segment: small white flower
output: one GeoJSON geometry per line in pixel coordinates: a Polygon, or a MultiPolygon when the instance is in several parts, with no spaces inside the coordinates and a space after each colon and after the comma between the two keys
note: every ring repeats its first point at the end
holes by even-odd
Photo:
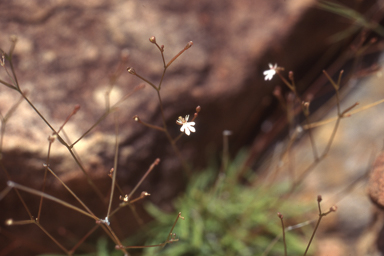
{"type": "Polygon", "coordinates": [[[265,80],[271,80],[276,73],[276,70],[278,67],[276,63],[275,65],[269,64],[270,69],[263,72],[263,73],[265,76],[265,80]]]}
{"type": "Polygon", "coordinates": [[[185,134],[189,136],[190,134],[190,132],[194,132],[196,131],[194,127],[193,127],[195,124],[195,122],[188,122],[189,116],[190,115],[186,115],[185,118],[179,116],[178,121],[177,119],[176,123],[183,126],[180,129],[180,131],[185,133],[185,134]]]}

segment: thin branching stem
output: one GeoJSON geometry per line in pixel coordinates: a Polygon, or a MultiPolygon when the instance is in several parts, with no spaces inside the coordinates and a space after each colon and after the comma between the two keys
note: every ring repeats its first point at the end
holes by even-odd
{"type": "Polygon", "coordinates": [[[57,138],[69,151],[71,155],[87,178],[87,180],[90,185],[94,190],[101,200],[104,201],[103,195],[90,178],[88,174],[86,172],[84,168],[79,161],[73,152],[72,148],[66,143],[56,131],[44,117],[35,107],[24,94],[20,91],[20,92],[23,97],[28,103],[35,111],[41,118],[49,127],[57,137],[57,138]]]}
{"type": "Polygon", "coordinates": [[[18,89],[11,84],[8,83],[0,79],[0,83],[1,83],[11,89],[18,91],[18,89]]]}
{"type": "Polygon", "coordinates": [[[118,211],[122,208],[128,205],[130,205],[139,200],[149,195],[149,194],[145,192],[141,193],[140,197],[137,198],[132,200],[130,199],[134,193],[150,173],[151,173],[155,166],[159,164],[160,160],[158,157],[150,166],[149,168],[140,180],[135,186],[128,196],[128,200],[127,202],[123,202],[114,210],[108,215],[111,216],[112,216],[118,211]]]}
{"type": "Polygon", "coordinates": [[[12,188],[7,186],[2,192],[1,190],[0,197],[0,201],[9,193],[12,188]]]}
{"type": "Polygon", "coordinates": [[[71,255],[73,254],[69,251],[60,243],[42,226],[37,222],[34,223],[50,238],[61,250],[63,250],[66,254],[71,255]]]}
{"type": "Polygon", "coordinates": [[[143,85],[139,85],[134,88],[132,92],[128,93],[112,106],[110,108],[109,105],[109,97],[105,96],[108,100],[106,100],[106,110],[92,126],[74,142],[70,145],[68,146],[71,148],[75,147],[73,146],[75,145],[86,136],[97,126],[105,119],[108,115],[116,110],[119,104],[120,104],[131,96],[131,95],[139,90],[144,88],[144,86],[143,85]]]}
{"type": "Polygon", "coordinates": [[[129,255],[128,253],[122,244],[120,240],[109,225],[105,224],[105,227],[108,229],[109,233],[117,245],[118,248],[123,252],[124,252],[124,255],[129,255]]]}
{"type": "Polygon", "coordinates": [[[136,115],[133,118],[135,121],[143,125],[152,129],[158,130],[162,132],[163,132],[167,131],[162,127],[150,124],[143,121],[136,115]]]}
{"type": "Polygon", "coordinates": [[[76,194],[60,179],[53,171],[49,166],[46,166],[47,170],[61,183],[72,196],[83,206],[86,211],[94,217],[96,217],[95,215],[76,194]]]}
{"type": "Polygon", "coordinates": [[[52,131],[55,134],[57,134],[56,130],[51,126],[51,125],[34,105],[26,96],[20,89],[19,92],[27,102],[39,116],[44,122],[52,131]]]}
{"type": "Polygon", "coordinates": [[[229,160],[229,140],[228,138],[231,134],[231,132],[227,130],[223,131],[223,147],[222,158],[222,162],[221,173],[225,173],[227,171],[229,160]]]}
{"type": "Polygon", "coordinates": [[[75,145],[86,136],[97,126],[109,115],[110,111],[109,109],[108,111],[107,111],[100,117],[99,118],[95,123],[74,142],[70,145],[68,146],[71,148],[75,147],[73,146],[75,145]]]}
{"type": "MultiPolygon", "coordinates": [[[[305,118],[305,122],[308,124],[310,123],[309,119],[309,115],[308,111],[305,110],[303,104],[301,104],[302,103],[302,99],[301,98],[298,94],[294,82],[293,76],[293,72],[290,72],[290,76],[291,78],[292,84],[282,76],[280,72],[277,72],[277,73],[282,81],[287,85],[289,89],[293,92],[300,103],[302,110],[302,111],[304,114],[305,118]]],[[[315,160],[318,159],[318,154],[317,149],[313,135],[311,130],[309,128],[308,133],[308,135],[310,139],[311,144],[314,157],[315,160]]]]}
{"type": "Polygon", "coordinates": [[[135,205],[131,204],[129,204],[129,207],[133,214],[135,219],[139,225],[144,225],[144,221],[143,220],[139,215],[136,210],[135,205]]]}
{"type": "Polygon", "coordinates": [[[42,196],[49,200],[53,201],[66,207],[74,210],[82,214],[98,221],[100,219],[95,216],[83,210],[64,201],[50,195],[34,189],[29,188],[11,181],[8,181],[7,184],[9,187],[16,188],[23,191],[39,196],[42,196]]]}
{"type": "MultiPolygon", "coordinates": [[[[149,194],[143,191],[139,197],[131,200],[126,204],[120,204],[119,208],[111,213],[111,208],[113,199],[114,191],[117,186],[116,179],[118,156],[118,127],[117,116],[115,119],[116,134],[115,155],[112,182],[110,197],[107,213],[107,217],[103,219],[98,218],[54,172],[49,166],[52,144],[55,138],[68,149],[72,157],[85,175],[89,183],[99,197],[104,202],[103,196],[86,172],[84,167],[76,153],[74,147],[78,142],[86,136],[102,121],[112,112],[117,111],[117,106],[125,100],[134,92],[145,87],[142,85],[136,87],[133,92],[126,95],[111,107],[109,96],[115,82],[120,73],[111,76],[110,81],[111,85],[105,95],[105,113],[83,134],[72,144],[65,141],[59,134],[62,131],[69,141],[63,129],[64,126],[77,111],[80,106],[76,106],[72,113],[66,119],[57,131],[29,99],[25,93],[20,88],[12,61],[12,57],[17,39],[13,37],[13,42],[8,55],[5,54],[0,64],[3,65],[5,56],[9,62],[11,73],[4,67],[11,83],[0,80],[0,82],[11,89],[15,90],[22,96],[12,109],[4,116],[0,114],[2,125],[1,129],[0,150],[1,154],[4,134],[7,121],[16,108],[23,99],[27,102],[43,121],[52,130],[52,135],[49,139],[48,153],[44,167],[45,170],[42,191],[36,190],[16,183],[11,180],[1,161],[0,163],[8,178],[7,187],[0,194],[0,200],[7,195],[12,188],[18,195],[22,203],[30,216],[30,220],[20,221],[16,221],[10,220],[11,225],[21,225],[34,223],[62,249],[62,250],[70,256],[100,225],[117,245],[117,249],[121,250],[125,255],[129,255],[120,240],[111,227],[108,218],[123,206],[128,205],[132,208],[133,203],[149,195],[149,194]],[[80,213],[93,219],[99,224],[94,227],[69,251],[42,227],[39,222],[42,210],[43,199],[48,199],[80,213]],[[45,188],[48,170],[67,189],[84,208],[85,210],[45,193],[45,188]],[[19,190],[41,197],[38,212],[38,217],[34,219],[24,201],[20,195],[19,190]]],[[[171,137],[167,129],[165,119],[163,108],[159,91],[167,69],[185,50],[192,46],[192,41],[189,44],[166,64],[163,53],[164,47],[160,47],[156,44],[161,52],[164,68],[162,77],[158,87],[139,75],[134,74],[157,90],[163,122],[163,128],[158,127],[161,131],[165,132],[173,147],[176,152],[180,153],[175,145],[175,141],[171,137]]],[[[129,199],[148,175],[159,162],[157,158],[129,195],[129,199]]],[[[172,232],[178,219],[183,217],[179,214],[171,230],[172,232]]],[[[168,239],[164,244],[177,241],[177,239],[168,239]]],[[[137,214],[133,208],[134,215],[137,214]]]]}
{"type": "Polygon", "coordinates": [[[306,256],[312,242],[315,234],[318,228],[320,223],[323,216],[321,215],[319,215],[319,218],[317,222],[314,230],[312,234],[309,242],[307,246],[305,251],[304,256],[306,256]]]}
{"type": "MultiPolygon", "coordinates": [[[[44,168],[44,174],[43,183],[41,191],[44,192],[45,192],[46,181],[47,179],[48,169],[50,161],[50,155],[52,143],[54,142],[53,137],[50,137],[49,140],[48,150],[45,167],[44,168]]],[[[41,197],[40,200],[38,213],[37,218],[38,221],[40,221],[40,217],[42,209],[43,201],[43,197],[41,197]]]]}
{"type": "Polygon", "coordinates": [[[188,177],[190,175],[190,171],[189,167],[181,155],[179,150],[176,145],[176,141],[180,138],[180,135],[174,139],[171,137],[167,128],[163,105],[160,93],[161,87],[168,67],[183,53],[193,45],[192,41],[188,42],[186,46],[177,54],[166,64],[164,56],[164,46],[159,46],[156,41],[155,37],[152,37],[148,40],[155,45],[160,51],[164,67],[162,75],[158,86],[156,86],[148,80],[143,77],[136,72],[132,67],[128,67],[127,70],[129,73],[136,76],[142,80],[147,83],[156,90],[159,103],[161,116],[162,118],[163,128],[145,123],[138,118],[138,116],[134,117],[135,121],[139,122],[143,124],[148,127],[162,131],[166,134],[167,138],[171,144],[172,147],[180,161],[188,177]]]}
{"type": "Polygon", "coordinates": [[[115,187],[116,181],[117,166],[119,149],[119,143],[118,136],[119,132],[118,125],[118,116],[115,112],[115,149],[114,164],[114,168],[112,174],[112,182],[110,196],[108,207],[107,216],[108,219],[110,214],[112,204],[115,187]]]}
{"type": "Polygon", "coordinates": [[[186,46],[183,48],[185,49],[183,49],[170,60],[166,66],[167,67],[168,67],[183,53],[193,45],[193,42],[191,41],[189,42],[188,42],[186,46]]]}
{"type": "Polygon", "coordinates": [[[135,74],[136,76],[140,78],[140,79],[144,81],[151,86],[157,91],[159,90],[155,85],[143,77],[136,73],[135,74]]]}
{"type": "Polygon", "coordinates": [[[3,145],[3,141],[5,133],[6,126],[8,121],[13,114],[16,110],[22,101],[24,97],[20,97],[18,101],[13,105],[11,107],[5,115],[6,116],[2,116],[0,113],[1,122],[0,139],[0,160],[1,158],[3,145]]]}
{"type": "Polygon", "coordinates": [[[85,170],[85,169],[78,158],[75,154],[73,150],[74,149],[69,148],[69,147],[66,143],[65,147],[66,146],[70,153],[72,157],[75,161],[77,165],[78,165],[85,176],[86,176],[88,184],[91,186],[102,202],[104,203],[105,201],[104,197],[100,190],[99,190],[95,184],[90,178],[88,174],[85,170]]]}
{"type": "Polygon", "coordinates": [[[168,240],[169,242],[169,240],[173,233],[173,231],[179,218],[183,219],[184,221],[184,217],[181,216],[181,212],[179,212],[170,231],[165,242],[166,244],[168,240]]]}
{"type": "Polygon", "coordinates": [[[167,68],[167,66],[165,66],[163,72],[162,76],[160,80],[159,85],[157,89],[157,91],[160,91],[161,89],[162,84],[167,68]]]}
{"type": "Polygon", "coordinates": [[[283,238],[284,250],[284,255],[287,256],[287,249],[285,235],[285,231],[283,217],[279,212],[278,214],[281,221],[282,231],[283,238]]]}
{"type": "MultiPolygon", "coordinates": [[[[105,113],[97,121],[93,126],[89,129],[77,140],[73,144],[69,145],[64,141],[58,133],[51,125],[34,105],[28,98],[21,90],[18,84],[12,63],[12,54],[11,54],[13,51],[14,45],[13,45],[8,58],[10,63],[13,76],[15,78],[14,81],[16,89],[21,95],[28,103],[52,131],[54,135],[56,135],[59,142],[63,144],[69,151],[71,155],[74,159],[86,177],[88,182],[93,189],[102,201],[104,202],[104,199],[102,194],[100,190],[99,190],[86,172],[84,168],[79,161],[73,152],[72,147],[78,142],[85,136],[96,126],[111,112],[111,110],[105,113]]],[[[13,78],[8,74],[11,79],[13,78]]],[[[124,97],[125,100],[128,97],[124,97]]],[[[136,89],[136,87],[134,91],[138,90],[136,89]]]]}
{"type": "Polygon", "coordinates": [[[134,193],[137,189],[142,183],[150,173],[151,173],[155,166],[159,164],[160,163],[160,159],[158,157],[150,166],[149,168],[140,180],[132,190],[128,196],[129,199],[134,193]]]}
{"type": "MultiPolygon", "coordinates": [[[[18,189],[15,188],[14,191],[16,192],[17,196],[21,202],[28,215],[30,219],[33,219],[33,217],[30,210],[26,204],[24,200],[18,190],[18,189]]],[[[1,168],[5,174],[8,181],[12,180],[9,174],[2,161],[3,160],[0,160],[0,164],[1,168]]]]}
{"type": "Polygon", "coordinates": [[[78,247],[92,234],[99,228],[99,225],[95,225],[89,232],[88,230],[88,233],[80,239],[74,247],[72,247],[72,249],[68,252],[71,254],[73,254],[78,247]]]}

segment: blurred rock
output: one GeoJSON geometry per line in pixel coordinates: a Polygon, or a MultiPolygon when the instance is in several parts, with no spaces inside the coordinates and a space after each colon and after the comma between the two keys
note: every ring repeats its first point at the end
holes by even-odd
{"type": "Polygon", "coordinates": [[[384,153],[382,152],[376,159],[373,165],[368,187],[368,192],[371,199],[379,208],[383,209],[384,207],[384,153]]]}
{"type": "MultiPolygon", "coordinates": [[[[160,54],[156,47],[147,40],[154,35],[158,43],[165,46],[165,55],[167,62],[191,40],[195,44],[175,61],[167,71],[161,90],[166,122],[172,136],[176,137],[181,132],[175,122],[179,116],[192,115],[197,104],[203,108],[196,122],[197,133],[181,138],[178,144],[184,157],[195,167],[204,166],[208,156],[221,152],[222,130],[233,131],[230,143],[233,152],[246,145],[253,144],[252,160],[256,159],[284,129],[286,121],[276,122],[283,114],[272,94],[277,80],[265,81],[262,72],[268,68],[268,63],[277,63],[288,71],[294,69],[299,92],[303,93],[317,76],[349,47],[355,34],[333,44],[329,40],[331,36],[349,27],[350,21],[337,15],[318,9],[314,0],[276,1],[213,1],[201,0],[185,2],[169,1],[118,1],[94,0],[79,2],[68,1],[48,2],[15,0],[0,3],[0,47],[6,52],[10,45],[5,35],[17,34],[19,38],[14,57],[16,72],[22,91],[28,90],[29,98],[57,130],[78,103],[82,107],[64,128],[72,142],[78,138],[102,116],[105,107],[101,99],[109,84],[108,74],[115,71],[122,53],[130,52],[127,66],[134,67],[137,73],[157,84],[160,80],[163,66],[160,54]],[[267,133],[260,128],[267,119],[274,127],[267,133]]],[[[185,182],[180,164],[164,134],[147,128],[133,121],[131,117],[138,114],[143,121],[162,126],[161,115],[156,92],[148,86],[128,99],[120,108],[118,114],[120,150],[117,181],[128,194],[153,161],[159,156],[161,163],[146,180],[138,192],[145,190],[152,194],[151,200],[165,207],[170,207],[170,201],[184,186],[185,182]]],[[[44,174],[42,165],[46,160],[50,130],[24,101],[9,122],[4,139],[3,163],[12,180],[40,190],[44,174]]],[[[74,147],[89,174],[103,193],[108,197],[110,182],[107,173],[113,165],[114,153],[114,120],[112,115],[74,147]]],[[[99,217],[106,212],[66,149],[56,141],[53,146],[50,166],[99,217]]],[[[46,228],[56,233],[60,240],[68,241],[59,235],[57,223],[64,227],[70,226],[73,233],[79,234],[75,241],[90,228],[77,225],[78,219],[70,217],[71,212],[56,210],[48,218],[46,228]]],[[[24,210],[13,194],[9,194],[1,203],[0,221],[10,218],[25,219],[24,210]]],[[[124,71],[121,78],[114,83],[116,99],[132,91],[142,81],[124,71]]],[[[3,115],[19,97],[14,91],[0,87],[0,110],[3,115]]],[[[75,201],[50,174],[46,191],[71,203],[75,201]]],[[[365,14],[377,1],[344,1],[365,14]]],[[[127,217],[122,226],[121,234],[132,234],[138,227],[127,217]]],[[[1,171],[0,189],[4,189],[7,178],[1,171]]],[[[25,195],[35,207],[39,204],[35,196],[25,195]]],[[[41,232],[34,237],[35,241],[47,239],[41,232]]],[[[20,229],[23,233],[36,232],[33,227],[20,229]]],[[[1,69],[0,78],[7,81],[5,72],[1,69]]],[[[310,91],[311,96],[320,90],[319,86],[310,91]]]]}

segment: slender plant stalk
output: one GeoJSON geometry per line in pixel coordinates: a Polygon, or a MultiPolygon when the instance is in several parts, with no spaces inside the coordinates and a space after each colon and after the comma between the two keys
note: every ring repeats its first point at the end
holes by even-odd
{"type": "Polygon", "coordinates": [[[95,214],[88,208],[85,204],[64,182],[55,174],[51,168],[47,166],[47,170],[49,170],[52,175],[60,182],[73,197],[84,207],[86,211],[94,217],[96,218],[95,214]]]}
{"type": "Polygon", "coordinates": [[[116,181],[117,166],[119,149],[119,143],[118,136],[119,132],[118,125],[118,117],[116,113],[115,114],[115,149],[114,166],[112,174],[112,183],[111,188],[110,197],[107,214],[107,218],[109,218],[110,213],[112,204],[115,187],[116,181]]]}
{"type": "MultiPolygon", "coordinates": [[[[43,185],[41,191],[44,192],[45,192],[46,181],[47,179],[48,169],[47,169],[49,165],[50,160],[50,156],[51,148],[53,141],[53,139],[49,139],[48,151],[46,160],[46,164],[44,168],[44,172],[43,185]]],[[[41,197],[40,200],[38,213],[37,218],[38,221],[40,221],[41,211],[42,211],[43,199],[45,197],[41,197]]]]}
{"type": "Polygon", "coordinates": [[[148,127],[162,131],[166,134],[167,138],[171,144],[172,148],[182,165],[187,177],[191,176],[191,171],[189,167],[181,155],[180,151],[176,145],[176,141],[180,138],[180,135],[174,139],[171,137],[167,128],[165,115],[164,114],[163,105],[160,93],[161,87],[168,67],[181,55],[194,44],[192,41],[190,42],[177,54],[166,64],[164,56],[164,46],[159,46],[156,41],[156,37],[152,37],[148,40],[155,45],[160,51],[164,67],[162,75],[158,87],[147,79],[137,73],[132,67],[128,67],[127,70],[130,74],[134,75],[149,85],[156,90],[157,96],[159,103],[160,111],[162,119],[163,128],[145,123],[138,118],[138,116],[135,116],[134,119],[148,127]]]}
{"type": "Polygon", "coordinates": [[[158,157],[152,164],[151,164],[149,168],[140,180],[135,186],[128,196],[128,201],[126,202],[121,203],[118,207],[109,214],[109,216],[112,216],[118,211],[122,208],[135,202],[149,195],[148,193],[144,192],[137,198],[133,200],[130,199],[134,193],[141,184],[149,174],[153,170],[155,166],[159,164],[160,160],[158,157]]]}
{"type": "Polygon", "coordinates": [[[123,248],[136,249],[146,248],[157,247],[163,247],[167,244],[169,243],[176,242],[179,240],[170,237],[173,236],[173,230],[179,218],[183,219],[184,221],[184,217],[181,216],[181,212],[179,212],[173,225],[169,233],[165,242],[160,244],[153,245],[137,246],[127,246],[123,248]]]}
{"type": "Polygon", "coordinates": [[[128,196],[129,199],[133,194],[146,178],[149,174],[154,168],[154,167],[160,163],[160,159],[158,157],[151,165],[149,168],[140,180],[132,190],[128,196]]]}
{"type": "Polygon", "coordinates": [[[42,226],[37,222],[35,223],[51,240],[62,250],[69,255],[71,255],[73,254],[69,251],[60,243],[42,226]]]}
{"type": "Polygon", "coordinates": [[[55,202],[62,205],[66,207],[74,210],[97,221],[100,219],[91,214],[83,210],[64,201],[52,196],[37,190],[29,188],[11,181],[8,181],[7,184],[9,187],[16,188],[23,191],[39,196],[45,197],[45,198],[55,202]]]}
{"type": "Polygon", "coordinates": [[[78,247],[92,234],[99,228],[99,225],[95,225],[89,232],[88,230],[88,233],[79,240],[77,244],[73,247],[72,248],[69,252],[71,254],[73,254],[78,247]]]}
{"type": "Polygon", "coordinates": [[[280,213],[278,213],[278,217],[279,217],[281,221],[282,231],[283,240],[284,248],[284,255],[287,256],[287,249],[285,235],[285,230],[284,226],[283,215],[280,213]]]}
{"type": "MultiPolygon", "coordinates": [[[[43,168],[45,169],[42,190],[40,191],[16,183],[11,180],[0,158],[0,163],[2,168],[5,172],[8,179],[7,186],[0,194],[0,200],[7,195],[12,188],[16,192],[25,208],[30,216],[30,220],[14,221],[11,218],[8,222],[9,225],[22,225],[34,223],[53,241],[68,255],[72,255],[77,248],[100,226],[106,233],[116,244],[116,248],[120,250],[127,256],[128,253],[118,237],[110,226],[109,217],[126,205],[129,205],[136,216],[137,214],[132,204],[141,199],[149,195],[147,192],[142,192],[140,196],[134,199],[130,199],[133,194],[149,174],[159,162],[157,158],[128,196],[129,201],[121,204],[118,208],[111,212],[114,191],[116,186],[123,195],[121,189],[116,182],[116,178],[118,158],[118,129],[117,114],[115,117],[115,128],[116,134],[114,166],[113,170],[111,190],[106,219],[99,219],[57,175],[53,171],[49,166],[51,153],[52,144],[55,138],[67,148],[72,157],[85,175],[88,182],[100,199],[104,202],[103,195],[90,178],[82,164],[80,158],[76,153],[74,146],[87,135],[111,113],[115,111],[119,105],[135,92],[145,87],[143,85],[139,85],[130,93],[121,98],[118,102],[111,106],[110,99],[110,93],[116,80],[122,72],[122,64],[117,72],[110,77],[110,86],[105,95],[105,111],[101,117],[72,144],[67,143],[58,133],[63,132],[65,137],[69,140],[63,129],[65,125],[75,113],[79,110],[80,106],[76,106],[57,131],[28,98],[26,93],[22,91],[18,82],[12,59],[14,49],[17,40],[13,37],[13,42],[8,54],[0,49],[4,56],[0,63],[3,67],[5,57],[10,65],[11,73],[5,66],[5,70],[11,82],[11,84],[0,79],[0,82],[9,88],[15,90],[21,95],[20,99],[8,112],[5,116],[0,115],[2,125],[0,132],[0,155],[2,152],[2,145],[5,132],[6,122],[22,101],[24,99],[43,121],[52,130],[52,135],[49,139],[48,151],[46,161],[43,168]],[[42,210],[43,199],[48,199],[78,212],[95,220],[99,225],[94,226],[73,248],[69,251],[41,226],[39,222],[42,210]],[[65,187],[84,208],[85,210],[79,208],[55,197],[45,193],[45,188],[48,171],[65,187]],[[19,193],[19,189],[33,195],[40,196],[40,201],[38,213],[35,220],[19,193]]],[[[180,134],[174,141],[168,132],[160,93],[160,89],[167,69],[182,53],[192,46],[192,42],[190,42],[175,56],[166,65],[163,52],[165,47],[156,45],[161,52],[164,68],[162,76],[158,87],[136,73],[134,74],[150,85],[157,91],[163,123],[163,127],[158,127],[142,122],[143,124],[166,133],[167,137],[185,169],[188,168],[179,151],[175,144],[176,140],[180,139],[180,134]]],[[[173,236],[169,235],[164,243],[156,246],[164,246],[165,244],[177,241],[173,236]]],[[[179,213],[171,229],[171,235],[179,218],[183,218],[179,213]]],[[[195,112],[194,120],[197,115],[195,112]]]]}

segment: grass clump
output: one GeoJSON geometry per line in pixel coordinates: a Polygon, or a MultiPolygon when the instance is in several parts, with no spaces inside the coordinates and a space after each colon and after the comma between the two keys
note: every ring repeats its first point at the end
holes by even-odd
{"type": "MultiPolygon", "coordinates": [[[[144,255],[258,255],[267,254],[270,246],[271,250],[268,255],[284,255],[283,242],[272,247],[271,243],[276,237],[280,238],[282,234],[281,225],[279,219],[274,217],[277,211],[282,211],[288,219],[297,219],[308,208],[307,204],[302,202],[295,204],[285,203],[286,199],[280,196],[290,188],[284,184],[262,185],[252,185],[258,177],[254,176],[244,183],[237,179],[240,164],[244,159],[245,154],[240,154],[233,163],[229,165],[226,171],[218,173],[217,168],[211,167],[193,176],[184,194],[175,200],[174,207],[182,212],[186,219],[178,224],[174,231],[179,242],[160,250],[156,248],[146,248],[144,255]]],[[[150,231],[148,244],[161,240],[165,235],[163,230],[167,227],[174,217],[174,213],[166,214],[152,204],[148,204],[147,209],[156,221],[150,231]]],[[[286,241],[291,255],[298,255],[302,254],[308,241],[310,234],[303,237],[303,233],[291,232],[286,241]]]]}

